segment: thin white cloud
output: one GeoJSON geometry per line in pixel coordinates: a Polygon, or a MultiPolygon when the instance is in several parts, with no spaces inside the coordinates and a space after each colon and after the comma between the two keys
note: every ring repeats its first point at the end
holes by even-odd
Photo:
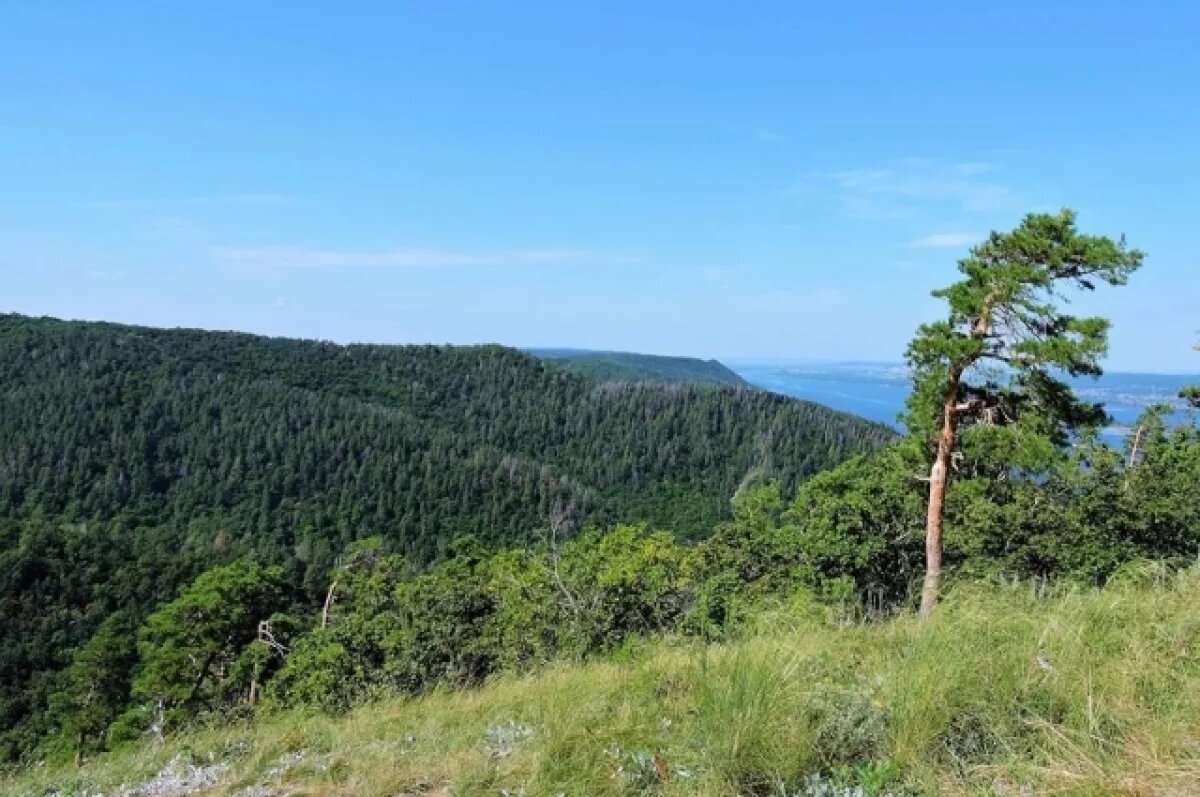
{"type": "Polygon", "coordinates": [[[412,247],[373,251],[337,250],[288,246],[263,246],[259,247],[217,247],[212,250],[213,256],[222,261],[274,268],[376,268],[385,269],[552,265],[616,265],[634,262],[629,258],[608,257],[587,250],[566,248],[520,249],[472,252],[435,248],[412,247]]]}
{"type": "Polygon", "coordinates": [[[225,206],[248,207],[266,207],[290,205],[298,202],[299,198],[293,195],[276,193],[236,193],[238,194],[171,197],[147,197],[115,198],[92,201],[85,203],[90,206],[108,209],[154,209],[225,206]]]}
{"type": "Polygon", "coordinates": [[[961,232],[957,233],[940,233],[928,235],[911,242],[911,246],[918,248],[932,248],[936,249],[949,248],[956,248],[971,245],[981,240],[983,236],[973,232],[961,232]]]}
{"type": "Polygon", "coordinates": [[[915,210],[935,209],[976,214],[991,214],[1010,211],[1021,203],[1013,189],[994,178],[994,165],[983,161],[948,162],[918,158],[908,158],[886,167],[843,170],[828,176],[840,190],[847,209],[853,215],[866,218],[900,218],[912,215],[915,210]]]}

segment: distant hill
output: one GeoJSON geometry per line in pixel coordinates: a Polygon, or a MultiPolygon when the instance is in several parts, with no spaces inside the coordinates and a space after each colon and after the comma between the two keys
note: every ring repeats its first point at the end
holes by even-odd
{"type": "Polygon", "coordinates": [[[714,359],[706,360],[695,358],[572,349],[533,349],[530,353],[566,369],[600,381],[613,382],[714,385],[748,387],[748,383],[727,367],[714,359]]]}

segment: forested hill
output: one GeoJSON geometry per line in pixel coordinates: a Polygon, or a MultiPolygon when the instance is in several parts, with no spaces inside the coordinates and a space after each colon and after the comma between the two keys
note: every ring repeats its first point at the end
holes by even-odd
{"type": "Polygon", "coordinates": [[[815,405],[759,391],[675,386],[598,384],[503,347],[355,346],[201,331],[163,330],[7,316],[0,318],[0,463],[0,517],[57,516],[97,520],[129,512],[153,521],[194,519],[212,513],[234,516],[243,534],[336,528],[342,540],[383,531],[403,540],[410,555],[428,561],[448,539],[467,532],[496,543],[541,526],[551,508],[559,504],[577,520],[646,519],[686,535],[705,532],[726,510],[727,500],[744,480],[756,474],[780,479],[785,487],[890,438],[886,428],[815,405]]]}
{"type": "Polygon", "coordinates": [[[0,315],[0,704],[0,756],[24,749],[46,729],[38,726],[57,672],[107,615],[121,608],[142,616],[202,571],[243,554],[283,566],[305,601],[320,596],[339,556],[353,540],[380,535],[415,568],[440,559],[451,540],[469,534],[487,547],[540,540],[553,516],[564,530],[641,520],[691,538],[705,533],[728,512],[730,497],[745,483],[769,476],[792,488],[809,475],[890,439],[890,430],[826,408],[757,390],[599,383],[505,347],[355,346],[224,333],[71,322],[0,315]]]}
{"type": "Polygon", "coordinates": [[[694,358],[571,349],[533,349],[531,353],[571,371],[602,381],[649,383],[675,383],[749,387],[748,383],[719,361],[694,358]]]}

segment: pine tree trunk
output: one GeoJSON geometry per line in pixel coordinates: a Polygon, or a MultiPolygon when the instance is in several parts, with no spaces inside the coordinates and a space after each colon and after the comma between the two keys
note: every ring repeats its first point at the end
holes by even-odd
{"type": "Polygon", "coordinates": [[[942,567],[942,536],[945,496],[950,474],[950,464],[955,441],[957,414],[956,402],[957,392],[957,379],[952,379],[954,388],[949,394],[943,409],[943,424],[934,461],[930,471],[926,531],[926,570],[924,578],[919,615],[922,620],[929,620],[937,603],[941,587],[942,567]]]}

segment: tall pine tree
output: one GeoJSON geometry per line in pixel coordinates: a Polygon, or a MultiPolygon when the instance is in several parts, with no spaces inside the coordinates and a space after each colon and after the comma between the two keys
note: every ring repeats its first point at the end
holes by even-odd
{"type": "Polygon", "coordinates": [[[929,488],[926,523],[926,569],[920,608],[922,617],[929,617],[936,603],[942,579],[942,534],[946,492],[964,433],[972,428],[1008,428],[1019,433],[1006,443],[1009,456],[1031,452],[1044,444],[1063,444],[1074,427],[1098,420],[1099,409],[1079,403],[1062,376],[1100,375],[1100,360],[1106,351],[1109,322],[1097,317],[1078,318],[1063,311],[1067,289],[1093,290],[1099,282],[1120,286],[1142,264],[1143,254],[1120,240],[1083,234],[1076,229],[1075,212],[1066,209],[1056,214],[1029,214],[1011,233],[994,232],[958,263],[963,279],[933,294],[947,303],[946,318],[921,326],[906,355],[915,381],[904,422],[925,447],[929,463],[929,488]]]}

